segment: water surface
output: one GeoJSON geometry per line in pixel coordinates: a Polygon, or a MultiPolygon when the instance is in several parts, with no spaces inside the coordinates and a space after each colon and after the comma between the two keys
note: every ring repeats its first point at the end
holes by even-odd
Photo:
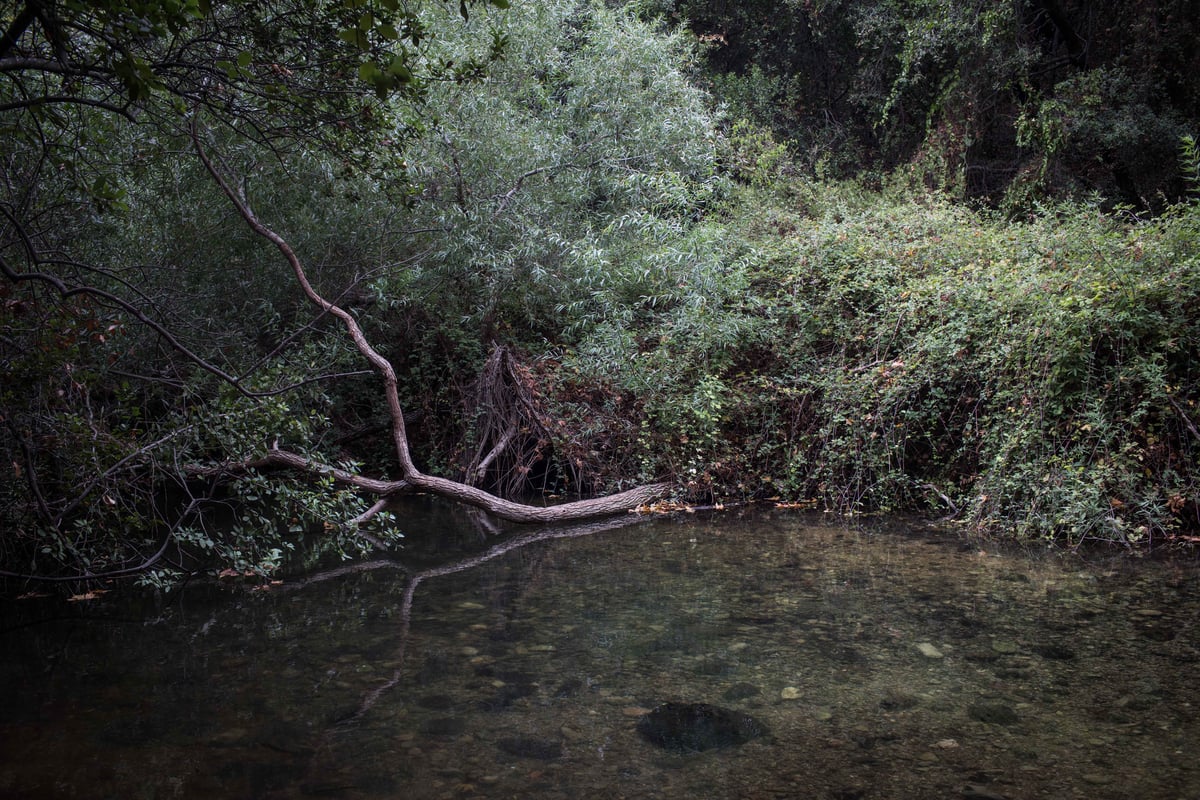
{"type": "Polygon", "coordinates": [[[263,592],[185,588],[148,607],[108,598],[68,607],[63,601],[10,601],[0,645],[0,796],[32,798],[831,798],[1200,798],[1199,571],[1191,561],[999,550],[964,541],[947,529],[893,523],[850,526],[783,510],[520,532],[484,541],[465,519],[426,515],[414,505],[409,543],[398,564],[285,584],[263,592]],[[664,702],[707,703],[753,715],[770,733],[740,745],[685,755],[657,748],[636,732],[640,716],[664,702]]]}

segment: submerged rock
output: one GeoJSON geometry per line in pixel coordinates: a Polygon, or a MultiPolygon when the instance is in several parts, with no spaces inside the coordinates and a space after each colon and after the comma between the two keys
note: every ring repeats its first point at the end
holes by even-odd
{"type": "Polygon", "coordinates": [[[943,653],[931,643],[925,642],[921,642],[916,645],[916,647],[921,654],[927,658],[936,659],[940,659],[944,657],[943,653]]]}
{"type": "Polygon", "coordinates": [[[561,743],[557,741],[525,737],[514,737],[499,740],[496,745],[506,753],[522,758],[536,759],[549,761],[562,757],[563,751],[561,743]]]}
{"type": "Polygon", "coordinates": [[[506,684],[498,687],[493,696],[480,702],[479,706],[480,710],[493,712],[507,709],[517,700],[533,695],[536,691],[536,687],[532,684],[517,683],[519,684],[506,684]]]}
{"type": "Polygon", "coordinates": [[[968,707],[968,714],[971,718],[988,724],[1001,725],[1012,725],[1020,720],[1014,709],[1001,703],[980,703],[968,707]]]}
{"type": "Polygon", "coordinates": [[[1033,652],[1045,659],[1054,660],[1073,660],[1076,656],[1075,652],[1069,648],[1057,643],[1049,642],[1031,647],[1033,652]]]}
{"type": "Polygon", "coordinates": [[[455,705],[454,699],[448,695],[440,694],[423,695],[417,699],[417,705],[426,709],[444,711],[452,709],[455,705]]]}
{"type": "Polygon", "coordinates": [[[418,729],[423,734],[436,737],[457,737],[466,732],[466,721],[458,717],[445,717],[426,720],[418,729]]]}
{"type": "Polygon", "coordinates": [[[722,696],[723,700],[736,702],[761,695],[761,689],[757,686],[753,684],[745,682],[739,682],[730,687],[722,696]]]}
{"type": "Polygon", "coordinates": [[[660,747],[678,753],[696,752],[739,745],[766,734],[767,728],[752,717],[744,713],[704,703],[679,703],[669,702],[660,705],[642,717],[637,724],[637,731],[643,738],[660,747]]]}

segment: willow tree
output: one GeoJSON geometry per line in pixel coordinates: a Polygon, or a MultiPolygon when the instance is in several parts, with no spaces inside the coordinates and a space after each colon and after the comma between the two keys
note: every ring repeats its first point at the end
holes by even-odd
{"type": "MultiPolygon", "coordinates": [[[[259,216],[245,183],[250,163],[288,166],[307,159],[394,192],[400,206],[413,202],[404,154],[413,137],[429,126],[421,103],[431,85],[475,82],[504,53],[505,35],[495,26],[465,56],[441,57],[431,46],[430,16],[444,12],[441,2],[406,4],[390,0],[139,3],[129,0],[49,3],[27,0],[0,11],[0,121],[5,129],[0,206],[0,356],[6,377],[0,398],[5,469],[1,560],[9,576],[69,581],[143,575],[162,580],[189,562],[268,571],[305,517],[322,517],[341,547],[359,547],[376,540],[363,530],[393,495],[413,491],[434,492],[521,521],[574,519],[633,508],[666,490],[662,484],[552,507],[522,505],[418,468],[409,445],[396,370],[370,339],[341,286],[327,297],[279,224],[259,216]],[[379,478],[303,439],[328,427],[319,414],[324,387],[343,380],[362,380],[367,371],[381,384],[394,456],[393,475],[379,478]],[[145,240],[187,245],[188,233],[203,229],[212,250],[238,242],[243,259],[189,267],[140,259],[163,251],[121,247],[145,240]],[[253,237],[274,247],[274,261],[236,235],[208,198],[200,208],[169,197],[187,170],[205,172],[253,237]],[[218,534],[205,520],[215,498],[228,497],[231,488],[249,504],[234,504],[232,533],[218,534]],[[277,296],[299,293],[316,314],[282,322],[277,296]],[[280,510],[254,504],[267,496],[287,503],[280,510]]],[[[465,20],[508,3],[461,1],[450,8],[465,20]]]]}

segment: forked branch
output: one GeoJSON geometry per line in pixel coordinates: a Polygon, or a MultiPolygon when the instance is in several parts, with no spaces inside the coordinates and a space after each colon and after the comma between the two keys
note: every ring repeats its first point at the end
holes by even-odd
{"type": "Polygon", "coordinates": [[[286,240],[257,217],[244,194],[210,155],[204,145],[197,125],[194,120],[191,133],[195,151],[213,179],[254,233],[273,244],[288,263],[295,279],[309,300],[323,311],[341,321],[358,350],[383,380],[394,446],[401,472],[399,481],[381,481],[314,462],[301,455],[272,448],[259,463],[245,463],[243,467],[277,464],[324,475],[372,494],[386,496],[409,491],[424,491],[483,509],[503,519],[520,522],[553,522],[584,519],[632,510],[662,496],[670,489],[670,484],[662,483],[641,486],[618,494],[547,507],[512,502],[461,482],[424,474],[417,469],[411,456],[395,370],[388,360],[373,347],[353,315],[317,292],[309,280],[302,262],[286,240]]]}

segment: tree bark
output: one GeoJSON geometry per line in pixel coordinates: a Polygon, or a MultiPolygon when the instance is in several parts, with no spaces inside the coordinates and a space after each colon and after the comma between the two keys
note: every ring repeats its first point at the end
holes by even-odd
{"type": "MultiPolygon", "coordinates": [[[[319,294],[309,281],[302,262],[285,239],[258,219],[244,196],[210,157],[202,142],[197,122],[193,118],[192,137],[196,152],[215,182],[253,232],[273,244],[290,266],[293,276],[310,302],[341,322],[358,350],[382,378],[391,426],[392,441],[401,470],[401,479],[392,481],[375,479],[312,461],[303,456],[271,447],[260,461],[241,465],[247,467],[275,464],[318,474],[330,475],[336,480],[377,496],[385,496],[411,491],[423,491],[483,509],[503,519],[518,522],[559,522],[604,516],[633,510],[665,494],[672,486],[668,483],[653,483],[611,495],[552,506],[534,506],[510,501],[464,483],[422,473],[413,462],[406,431],[404,414],[399,398],[397,376],[391,363],[374,348],[352,314],[319,294]]],[[[370,518],[369,512],[355,519],[360,522],[370,518]]]]}
{"type": "MultiPolygon", "coordinates": [[[[657,483],[640,486],[615,494],[550,506],[538,506],[513,502],[460,482],[421,473],[411,474],[404,479],[386,480],[367,477],[336,467],[313,461],[300,454],[271,447],[262,458],[231,467],[252,469],[270,466],[283,466],[317,476],[327,476],[368,493],[383,497],[423,491],[483,509],[502,519],[515,522],[534,523],[564,522],[591,518],[634,510],[666,494],[673,486],[669,483],[657,483]]],[[[354,520],[362,523],[374,515],[368,512],[354,520]]],[[[207,475],[212,469],[196,471],[207,475]]],[[[381,505],[372,510],[382,510],[381,505]]]]}

